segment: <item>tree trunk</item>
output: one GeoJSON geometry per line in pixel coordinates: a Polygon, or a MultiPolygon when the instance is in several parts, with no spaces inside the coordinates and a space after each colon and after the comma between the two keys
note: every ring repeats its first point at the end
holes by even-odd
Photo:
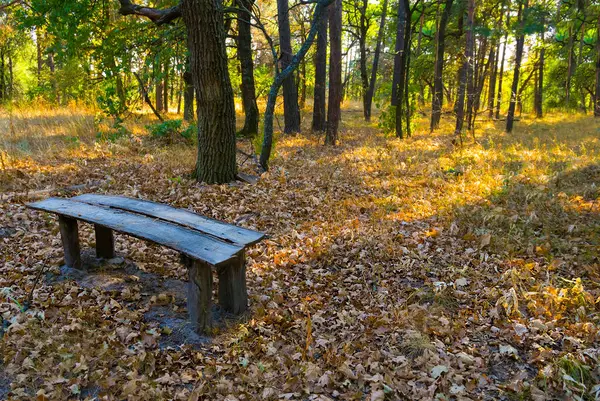
{"type": "MultiPolygon", "coordinates": [[[[497,97],[497,101],[495,113],[495,119],[499,119],[501,103],[502,99],[502,90],[504,73],[504,69],[506,50],[508,34],[508,30],[507,30],[504,37],[503,49],[502,54],[502,58],[500,66],[500,70],[498,88],[497,97]]],[[[507,12],[507,27],[509,26],[510,20],[510,9],[507,12]]]]}
{"type": "Polygon", "coordinates": [[[161,74],[161,64],[157,55],[155,62],[155,67],[153,72],[155,80],[155,106],[158,112],[163,112],[163,83],[160,76],[161,74]]]}
{"type": "Polygon", "coordinates": [[[525,20],[524,15],[528,7],[528,0],[525,0],[524,5],[520,2],[518,12],[519,29],[516,47],[514,71],[511,93],[511,99],[507,115],[506,126],[506,132],[510,133],[513,128],[515,111],[516,104],[518,100],[518,87],[522,57],[523,53],[525,20]]]}
{"type": "Polygon", "coordinates": [[[240,64],[242,83],[241,87],[242,99],[245,115],[244,125],[240,133],[243,136],[252,137],[258,134],[259,116],[259,112],[256,100],[256,95],[254,75],[254,63],[252,50],[251,19],[249,12],[253,6],[255,0],[237,0],[240,8],[237,13],[238,23],[238,38],[237,42],[238,46],[237,53],[240,64]]]}
{"type": "Polygon", "coordinates": [[[168,58],[166,62],[164,65],[164,69],[163,90],[163,111],[168,114],[169,108],[169,62],[168,58]]]}
{"type": "Polygon", "coordinates": [[[198,156],[194,175],[198,181],[213,184],[233,181],[237,172],[236,157],[235,114],[233,92],[229,76],[225,43],[226,32],[223,22],[223,6],[221,1],[205,0],[183,0],[181,4],[183,17],[187,30],[190,59],[190,67],[196,91],[198,128],[198,156]]]}
{"type": "MultiPolygon", "coordinates": [[[[489,117],[491,119],[493,116],[493,111],[496,85],[497,69],[499,54],[499,47],[497,43],[493,43],[490,52],[490,62],[491,67],[489,81],[489,88],[487,101],[489,117]]],[[[496,42],[496,40],[493,41],[496,42]]]]}
{"type": "Polygon", "coordinates": [[[330,40],[329,77],[329,100],[327,114],[327,127],[325,143],[331,145],[336,145],[338,136],[338,130],[341,112],[342,90],[342,0],[334,0],[329,9],[329,24],[330,28],[329,35],[330,40]]]}
{"type": "Polygon", "coordinates": [[[403,120],[405,97],[409,94],[405,94],[406,73],[408,46],[408,40],[407,33],[410,28],[410,21],[408,18],[409,8],[407,0],[401,0],[398,2],[397,21],[397,26],[393,76],[391,105],[396,107],[395,126],[396,136],[400,138],[404,137],[403,120]]]}
{"type": "Polygon", "coordinates": [[[194,86],[192,77],[192,73],[190,71],[190,64],[189,59],[186,63],[186,69],[183,74],[184,86],[184,108],[183,117],[185,121],[194,121],[194,86]]]}
{"type": "Polygon", "coordinates": [[[474,18],[475,4],[474,0],[468,0],[468,7],[465,41],[465,50],[463,64],[461,71],[461,78],[458,92],[457,105],[457,114],[455,130],[455,135],[459,137],[462,144],[462,133],[464,121],[465,95],[465,90],[467,90],[468,102],[472,97],[473,93],[473,60],[474,38],[473,26],[474,18]]]}
{"type": "Polygon", "coordinates": [[[597,32],[596,55],[596,73],[595,80],[596,78],[595,87],[594,112],[594,117],[600,117],[600,14],[597,20],[597,32]]]}
{"type": "Polygon", "coordinates": [[[312,130],[316,132],[322,132],[326,131],[326,91],[327,69],[327,32],[328,18],[325,12],[319,22],[317,30],[317,40],[315,56],[315,75],[313,113],[312,130]]]}
{"type": "Polygon", "coordinates": [[[310,30],[306,40],[302,45],[296,55],[292,58],[292,62],[282,71],[276,75],[269,91],[264,117],[264,123],[263,140],[259,162],[262,169],[267,170],[272,148],[273,126],[273,118],[278,92],[285,79],[288,78],[297,67],[310,48],[317,33],[317,29],[319,26],[319,21],[323,18],[328,6],[332,3],[332,0],[318,0],[314,9],[312,22],[310,30]]]}
{"type": "Polygon", "coordinates": [[[371,118],[372,106],[372,102],[374,95],[380,55],[383,38],[385,31],[385,25],[387,12],[388,0],[383,0],[382,12],[376,46],[374,54],[373,62],[371,72],[371,77],[369,82],[369,86],[365,98],[365,120],[369,122],[371,118]]]}
{"type": "MultiPolygon", "coordinates": [[[[293,74],[291,74],[283,83],[284,111],[284,132],[289,133],[300,132],[300,113],[298,103],[298,99],[297,88],[295,84],[293,74]]],[[[284,70],[290,63],[293,57],[291,42],[291,36],[289,20],[289,9],[288,0],[277,0],[279,36],[280,44],[280,56],[281,70],[284,70]]]]}
{"type": "Polygon", "coordinates": [[[545,55],[544,36],[544,22],[542,22],[541,43],[541,47],[539,55],[539,64],[537,76],[537,85],[535,93],[534,106],[537,118],[543,118],[543,96],[544,74],[545,55]]]}
{"type": "Polygon", "coordinates": [[[574,55],[573,54],[574,42],[574,38],[573,31],[572,27],[569,27],[569,41],[568,64],[566,81],[565,88],[565,107],[568,111],[570,108],[570,102],[571,82],[571,78],[573,74],[574,55]]]}
{"type": "Polygon", "coordinates": [[[360,15],[359,20],[358,34],[359,50],[359,60],[361,84],[361,93],[363,104],[363,114],[365,121],[369,121],[370,116],[367,110],[367,95],[369,88],[369,79],[367,67],[367,34],[369,26],[367,25],[366,12],[367,12],[368,0],[362,0],[361,6],[357,7],[360,15]]]}
{"type": "MultiPolygon", "coordinates": [[[[421,45],[422,39],[423,33],[422,35],[423,30],[425,13],[424,12],[424,5],[421,12],[418,35],[417,44],[416,57],[419,57],[421,54],[421,45]]],[[[419,80],[419,91],[418,102],[420,106],[424,106],[425,102],[424,89],[424,85],[422,81],[423,80],[419,80]]]]}
{"type": "Polygon", "coordinates": [[[40,88],[42,84],[42,80],[41,76],[43,67],[43,58],[42,45],[41,43],[42,39],[40,30],[36,29],[36,40],[37,62],[37,84],[40,88]]]}
{"type": "Polygon", "coordinates": [[[445,46],[445,32],[451,11],[453,0],[445,0],[445,7],[440,19],[439,25],[435,36],[436,42],[436,55],[434,75],[434,87],[432,97],[432,106],[430,130],[432,131],[438,128],[441,117],[443,98],[443,74],[445,46]]]}

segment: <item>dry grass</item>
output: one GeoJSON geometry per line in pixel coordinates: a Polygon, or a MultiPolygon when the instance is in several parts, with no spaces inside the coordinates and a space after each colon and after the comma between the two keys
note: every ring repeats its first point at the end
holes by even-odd
{"type": "MultiPolygon", "coordinates": [[[[218,346],[202,355],[172,357],[172,351],[151,349],[160,372],[173,368],[169,360],[185,360],[186,366],[219,366],[218,378],[196,379],[206,398],[245,393],[258,400],[265,386],[286,387],[286,392],[318,387],[311,375],[297,369],[331,371],[331,386],[318,391],[365,395],[365,390],[347,369],[342,378],[338,366],[364,366],[385,379],[395,398],[432,399],[435,391],[449,394],[451,384],[474,383],[468,394],[474,398],[499,399],[498,392],[521,388],[512,373],[492,378],[492,366],[509,366],[519,356],[499,355],[497,345],[512,344],[521,353],[516,372],[526,365],[540,376],[527,377],[532,386],[548,386],[548,396],[565,393],[564,372],[591,390],[596,376],[587,373],[598,344],[600,280],[599,251],[600,142],[594,118],[555,113],[541,120],[522,118],[511,135],[503,133],[503,122],[479,122],[475,143],[469,137],[461,148],[453,145],[453,122],[445,119],[439,131],[429,134],[426,119],[419,120],[413,138],[398,140],[361,121],[361,111],[352,103],[343,113],[341,144],[335,148],[325,147],[321,135],[308,134],[277,137],[277,151],[270,170],[257,185],[201,186],[186,177],[194,164],[195,148],[149,141],[145,134],[146,116],[128,123],[135,136],[114,142],[96,142],[91,111],[13,112],[14,135],[0,139],[10,164],[3,172],[0,191],[78,184],[94,178],[107,182],[98,190],[167,202],[229,221],[241,221],[269,233],[272,237],[249,252],[249,285],[252,292],[252,319],[213,339],[218,346]],[[443,365],[450,369],[434,384],[429,376],[430,368],[443,365]],[[313,349],[306,353],[307,315],[312,318],[313,349]],[[281,362],[295,353],[320,356],[310,361],[281,362]],[[525,337],[515,337],[515,323],[529,328],[525,337]],[[482,371],[489,375],[490,387],[478,388],[482,371]],[[239,363],[241,356],[256,366],[252,373],[239,363]],[[222,382],[239,376],[246,379],[225,388],[222,382]],[[245,380],[255,373],[260,377],[249,389],[245,380]],[[80,142],[68,142],[69,132],[78,132],[80,142]],[[26,152],[16,146],[26,139],[30,145],[26,152]]],[[[35,237],[35,258],[25,251],[33,246],[25,236],[9,243],[4,254],[15,266],[0,279],[18,295],[26,293],[38,263],[56,266],[60,257],[57,235],[35,237]]],[[[150,271],[173,276],[181,273],[164,268],[173,264],[172,255],[138,251],[139,242],[120,237],[121,252],[150,271]]],[[[19,196],[6,205],[0,224],[26,230],[50,230],[51,222],[28,221],[19,196]]],[[[113,332],[122,322],[97,322],[97,317],[83,316],[91,330],[86,341],[105,341],[94,331],[100,323],[113,332]]],[[[124,345],[116,343],[112,361],[101,355],[96,362],[109,371],[117,359],[130,363],[124,345]]],[[[53,365],[44,370],[16,370],[27,378],[63,374],[53,365]]],[[[164,385],[160,397],[173,398],[182,387],[164,385]]],[[[40,338],[51,338],[52,327],[37,328],[40,338]]],[[[54,297],[63,287],[47,285],[42,290],[54,297]]],[[[17,356],[6,356],[8,363],[18,366],[17,356]]],[[[18,344],[19,338],[7,335],[8,344],[18,344]]],[[[55,319],[61,324],[69,316],[67,311],[55,319]]],[[[121,384],[127,380],[124,373],[114,373],[121,384]]],[[[579,383],[571,391],[582,391],[579,383]]]]}

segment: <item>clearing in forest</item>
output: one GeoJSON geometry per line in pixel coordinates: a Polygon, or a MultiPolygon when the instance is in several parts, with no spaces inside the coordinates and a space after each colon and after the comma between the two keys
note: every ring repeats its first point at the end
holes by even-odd
{"type": "MultiPolygon", "coordinates": [[[[476,139],[459,148],[452,143],[453,122],[444,120],[437,133],[428,134],[428,121],[419,121],[412,137],[401,141],[364,122],[356,110],[344,110],[338,147],[324,147],[321,135],[279,135],[271,168],[256,184],[200,185],[189,177],[197,150],[184,140],[155,139],[145,135],[144,121],[128,123],[133,136],[96,140],[92,115],[84,110],[57,110],[46,116],[17,111],[0,120],[0,130],[12,133],[1,138],[0,205],[0,356],[0,398],[36,399],[225,399],[229,400],[280,399],[549,399],[567,393],[589,399],[598,393],[600,265],[600,144],[597,124],[589,117],[555,114],[540,120],[522,118],[512,134],[504,134],[501,122],[482,123],[476,139]],[[34,198],[85,192],[112,193],[159,201],[268,233],[271,237],[247,251],[250,312],[242,321],[223,318],[211,337],[198,337],[185,326],[185,270],[175,252],[118,234],[116,240],[118,258],[86,275],[60,270],[63,256],[55,218],[25,208],[24,203],[34,198]],[[35,284],[31,305],[23,305],[35,284]]],[[[93,227],[81,225],[82,249],[93,249],[93,227]]],[[[252,161],[241,156],[242,171],[252,172],[252,161]]],[[[247,152],[249,141],[237,144],[247,152]]]]}

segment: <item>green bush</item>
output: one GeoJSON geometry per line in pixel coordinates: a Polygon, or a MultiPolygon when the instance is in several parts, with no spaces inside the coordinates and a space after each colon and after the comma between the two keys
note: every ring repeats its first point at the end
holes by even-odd
{"type": "Polygon", "coordinates": [[[151,136],[155,138],[167,139],[169,142],[178,137],[181,137],[190,142],[193,142],[196,137],[196,127],[194,124],[184,125],[182,119],[176,119],[174,120],[169,120],[159,123],[146,126],[151,136]]]}

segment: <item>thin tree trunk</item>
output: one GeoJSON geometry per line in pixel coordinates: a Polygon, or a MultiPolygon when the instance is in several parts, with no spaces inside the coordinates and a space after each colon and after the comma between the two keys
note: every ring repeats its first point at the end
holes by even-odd
{"type": "Polygon", "coordinates": [[[397,138],[404,138],[404,133],[403,120],[405,103],[406,73],[408,45],[407,33],[410,26],[410,21],[408,18],[409,8],[407,0],[400,0],[398,4],[396,42],[394,64],[394,70],[392,86],[392,97],[391,104],[396,107],[395,114],[395,129],[397,138]]]}
{"type": "Polygon", "coordinates": [[[143,82],[138,74],[139,73],[133,72],[133,74],[137,80],[139,84],[144,100],[158,119],[159,119],[162,123],[164,120],[152,103],[143,82]]]}
{"type": "MultiPolygon", "coordinates": [[[[424,12],[425,7],[423,4],[423,9],[421,12],[419,27],[418,37],[417,42],[416,57],[419,57],[421,54],[421,44],[423,33],[422,35],[423,29],[425,13],[424,12]]],[[[424,89],[424,85],[422,80],[419,80],[419,91],[418,102],[420,106],[424,106],[425,102],[424,89]]]]}
{"type": "Polygon", "coordinates": [[[543,94],[544,76],[545,56],[544,33],[544,23],[542,20],[542,31],[540,34],[541,38],[541,47],[539,55],[539,64],[537,76],[537,86],[535,94],[535,110],[537,118],[543,118],[543,94]]]}
{"type": "MultiPolygon", "coordinates": [[[[290,75],[283,83],[284,111],[284,132],[289,133],[300,132],[300,113],[298,103],[298,99],[297,88],[294,81],[294,76],[290,75]]],[[[288,0],[277,0],[279,36],[280,42],[280,57],[281,69],[283,70],[291,63],[292,57],[291,34],[289,20],[289,7],[288,0]]]]}
{"type": "Polygon", "coordinates": [[[313,111],[312,130],[316,132],[322,132],[326,131],[326,91],[327,69],[327,32],[328,20],[327,13],[324,13],[318,24],[317,31],[317,40],[315,56],[315,75],[313,111]]]}
{"type": "Polygon", "coordinates": [[[184,86],[184,110],[183,117],[185,121],[194,121],[194,87],[193,83],[192,74],[190,71],[190,65],[189,60],[186,63],[186,69],[183,74],[184,86]]]}
{"type": "Polygon", "coordinates": [[[43,67],[43,62],[42,45],[41,43],[42,39],[42,35],[38,29],[36,29],[36,40],[37,62],[37,84],[40,88],[42,84],[42,80],[41,76],[43,67]]]}
{"type": "MultiPolygon", "coordinates": [[[[508,34],[508,30],[507,30],[504,37],[501,65],[500,66],[500,70],[498,88],[497,97],[497,101],[495,113],[495,119],[499,119],[501,103],[502,101],[502,96],[504,72],[505,57],[506,51],[507,42],[508,34]]],[[[509,26],[510,20],[509,14],[510,10],[507,10],[507,26],[509,26]]]]}
{"type": "Polygon", "coordinates": [[[369,79],[367,67],[367,37],[368,27],[366,19],[366,15],[368,3],[368,0],[362,0],[362,4],[359,8],[360,17],[359,20],[359,60],[361,84],[361,93],[363,104],[363,114],[365,121],[369,121],[370,117],[369,113],[367,110],[367,95],[369,88],[369,79]]]}
{"type": "Polygon", "coordinates": [[[443,98],[443,74],[445,45],[445,32],[451,11],[453,0],[445,0],[445,7],[440,19],[440,22],[436,34],[436,57],[434,75],[434,87],[432,99],[432,106],[430,130],[432,131],[438,128],[441,117],[443,98]]]}
{"type": "Polygon", "coordinates": [[[597,20],[597,31],[596,54],[596,73],[595,80],[596,78],[595,87],[594,112],[594,117],[600,117],[600,13],[597,20]]]}
{"type": "Polygon", "coordinates": [[[473,23],[475,7],[474,0],[468,0],[468,7],[465,41],[465,48],[463,64],[461,71],[461,78],[458,92],[457,105],[457,114],[455,130],[455,135],[459,137],[462,144],[462,135],[464,120],[465,98],[465,90],[467,90],[467,96],[472,97],[473,85],[473,52],[474,44],[473,23]]]}
{"type": "Polygon", "coordinates": [[[190,59],[190,68],[198,101],[197,119],[198,123],[198,156],[194,175],[198,181],[209,183],[226,183],[234,180],[237,172],[236,157],[236,144],[234,96],[229,76],[225,43],[226,32],[223,22],[223,8],[221,3],[210,0],[182,0],[182,14],[187,30],[190,59]]]}
{"type": "Polygon", "coordinates": [[[528,0],[525,0],[524,4],[520,3],[518,13],[519,29],[516,47],[514,73],[511,92],[511,99],[507,115],[506,126],[506,132],[508,133],[512,132],[514,121],[515,109],[518,98],[518,88],[520,72],[524,43],[524,36],[525,20],[524,15],[528,7],[528,0]]]}
{"type": "Polygon", "coordinates": [[[381,49],[383,38],[385,31],[385,25],[387,13],[388,0],[383,0],[382,12],[374,55],[372,67],[371,72],[371,77],[369,82],[369,86],[368,90],[366,94],[365,105],[365,117],[366,121],[370,121],[371,117],[372,107],[372,102],[374,95],[381,49]]]}
{"type": "Polygon", "coordinates": [[[258,134],[259,118],[259,112],[256,100],[256,95],[254,75],[254,63],[252,50],[251,19],[249,12],[253,6],[255,0],[237,0],[240,8],[237,13],[238,23],[238,37],[237,39],[238,49],[237,53],[240,64],[242,83],[241,88],[243,105],[245,116],[244,125],[240,133],[243,136],[252,137],[258,134]]]}
{"type": "Polygon", "coordinates": [[[166,62],[164,65],[164,69],[163,90],[163,111],[168,114],[169,108],[169,89],[168,91],[169,85],[169,60],[168,58],[166,62]]]}
{"type": "Polygon", "coordinates": [[[338,136],[338,131],[341,112],[342,90],[342,0],[334,0],[329,10],[329,19],[330,57],[329,62],[330,66],[329,71],[329,100],[327,114],[327,127],[325,143],[329,145],[336,145],[338,136]]]}
{"type": "Polygon", "coordinates": [[[301,46],[299,51],[292,59],[290,65],[276,75],[269,91],[264,117],[264,123],[263,140],[259,162],[261,167],[266,171],[268,168],[268,163],[272,149],[273,129],[273,118],[275,106],[279,89],[282,85],[284,80],[291,75],[294,70],[298,67],[299,63],[309,50],[315,38],[320,21],[326,13],[327,7],[331,4],[332,0],[317,0],[313,13],[313,17],[310,30],[306,40],[301,46]]]}
{"type": "Polygon", "coordinates": [[[574,55],[573,54],[574,42],[573,31],[572,27],[569,27],[569,41],[568,64],[566,81],[565,88],[565,107],[567,110],[570,109],[570,102],[571,82],[571,78],[573,74],[574,55]]]}
{"type": "Polygon", "coordinates": [[[155,80],[155,104],[157,111],[162,112],[163,110],[163,94],[162,90],[163,88],[162,81],[160,76],[161,74],[161,64],[159,60],[158,56],[156,56],[155,63],[155,67],[153,72],[155,80]]]}

